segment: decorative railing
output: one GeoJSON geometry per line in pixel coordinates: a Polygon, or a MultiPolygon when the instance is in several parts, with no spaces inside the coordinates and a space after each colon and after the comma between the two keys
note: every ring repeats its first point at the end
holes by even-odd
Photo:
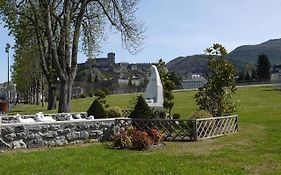
{"type": "Polygon", "coordinates": [[[129,127],[134,127],[142,129],[154,128],[158,130],[163,134],[164,140],[169,141],[190,141],[199,140],[221,136],[229,133],[233,133],[238,131],[238,118],[235,114],[235,116],[230,116],[209,118],[189,120],[165,119],[139,119],[119,118],[115,119],[115,133],[125,130],[129,127]]]}
{"type": "Polygon", "coordinates": [[[232,116],[216,117],[211,118],[197,119],[196,120],[196,124],[195,128],[196,134],[196,140],[200,140],[205,139],[217,137],[223,135],[230,133],[238,132],[238,116],[236,115],[232,116]]]}

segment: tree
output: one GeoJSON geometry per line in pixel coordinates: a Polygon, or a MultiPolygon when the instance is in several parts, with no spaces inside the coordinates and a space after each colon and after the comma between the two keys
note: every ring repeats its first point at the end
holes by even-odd
{"type": "Polygon", "coordinates": [[[227,52],[223,46],[219,44],[214,44],[211,48],[205,49],[209,57],[208,66],[208,71],[207,83],[203,87],[199,88],[199,91],[195,94],[196,102],[200,110],[206,110],[210,112],[215,117],[224,115],[228,115],[235,111],[235,103],[231,101],[231,99],[236,89],[235,84],[235,80],[236,74],[235,67],[225,59],[227,52]]]}
{"type": "Polygon", "coordinates": [[[175,88],[175,84],[170,78],[170,74],[167,69],[166,66],[166,64],[161,58],[158,63],[157,67],[161,80],[163,88],[163,95],[164,99],[163,106],[168,112],[170,116],[171,115],[171,111],[174,105],[174,102],[172,100],[174,99],[174,95],[172,94],[172,90],[176,89],[175,88]]]}
{"type": "Polygon", "coordinates": [[[135,15],[138,0],[96,0],[92,1],[88,0],[80,0],[72,1],[68,0],[56,1],[42,1],[38,0],[32,1],[19,1],[14,0],[1,3],[1,14],[7,17],[5,21],[8,26],[12,29],[17,28],[20,18],[29,21],[28,26],[31,28],[37,39],[43,72],[45,73],[48,67],[47,62],[50,61],[59,79],[60,89],[59,105],[58,112],[69,112],[70,108],[70,102],[73,83],[76,75],[77,65],[77,59],[79,40],[82,40],[82,47],[86,54],[91,58],[94,52],[98,50],[99,44],[104,38],[105,27],[108,25],[112,26],[121,33],[122,45],[132,53],[137,52],[142,42],[143,24],[136,21],[135,15]]]}
{"type": "Polygon", "coordinates": [[[151,110],[146,102],[142,96],[140,96],[142,95],[138,96],[136,101],[135,104],[134,108],[131,112],[129,116],[129,118],[152,118],[153,116],[153,111],[151,110]]]}
{"type": "Polygon", "coordinates": [[[250,75],[248,71],[247,70],[245,76],[245,80],[247,80],[247,81],[251,80],[251,79],[250,75]]]}
{"type": "Polygon", "coordinates": [[[262,54],[258,56],[258,60],[257,64],[256,75],[258,80],[270,80],[271,74],[270,70],[271,66],[270,62],[267,56],[268,55],[262,54]]]}
{"type": "Polygon", "coordinates": [[[169,79],[174,82],[175,85],[177,89],[178,89],[182,87],[182,80],[180,76],[175,72],[174,71],[169,74],[169,79]]]}

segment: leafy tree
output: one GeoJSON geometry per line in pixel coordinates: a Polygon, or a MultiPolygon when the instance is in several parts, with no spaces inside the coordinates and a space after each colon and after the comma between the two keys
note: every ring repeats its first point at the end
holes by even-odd
{"type": "Polygon", "coordinates": [[[251,79],[254,80],[256,79],[257,75],[256,74],[256,70],[254,69],[252,69],[251,74],[251,79]]]}
{"type": "Polygon", "coordinates": [[[267,55],[262,54],[258,56],[257,68],[256,73],[258,81],[259,80],[270,80],[271,73],[270,71],[271,65],[269,60],[267,56],[267,55]]]}
{"type": "MultiPolygon", "coordinates": [[[[106,1],[100,0],[91,1],[83,0],[72,1],[68,0],[54,1],[19,1],[13,0],[11,1],[1,1],[0,8],[0,13],[3,16],[8,27],[16,33],[16,37],[21,38],[23,35],[27,37],[32,36],[36,36],[36,40],[44,73],[49,70],[47,62],[51,62],[57,76],[59,77],[60,91],[59,105],[58,112],[69,112],[70,108],[70,103],[72,88],[76,74],[77,66],[77,60],[79,41],[82,41],[82,47],[85,53],[91,58],[95,52],[99,49],[99,43],[104,40],[105,33],[107,25],[113,26],[121,35],[122,45],[131,52],[137,52],[142,42],[143,25],[136,20],[135,13],[138,0],[110,0],[106,1]],[[19,33],[17,29],[23,29],[31,32],[28,34],[19,33]],[[26,21],[23,26],[21,21],[26,21]]],[[[49,78],[46,74],[47,79],[49,78]]]]}
{"type": "Polygon", "coordinates": [[[161,80],[163,88],[163,95],[164,99],[163,106],[168,112],[170,116],[171,115],[171,111],[174,105],[174,102],[172,100],[174,99],[174,95],[172,94],[172,90],[176,89],[175,88],[175,83],[170,78],[170,74],[167,69],[166,66],[166,64],[161,58],[158,63],[157,67],[161,80]]]}
{"type": "Polygon", "coordinates": [[[249,80],[247,81],[251,80],[251,79],[250,75],[248,71],[246,71],[245,78],[245,80],[249,80]]]}
{"type": "Polygon", "coordinates": [[[215,117],[224,115],[228,115],[235,111],[235,103],[232,102],[231,99],[236,90],[235,83],[235,78],[236,74],[235,67],[225,59],[227,52],[223,46],[219,44],[215,44],[210,48],[206,49],[206,51],[209,56],[208,68],[209,72],[208,71],[207,83],[203,87],[199,88],[199,91],[195,94],[196,102],[200,110],[207,110],[215,117]]]}
{"type": "Polygon", "coordinates": [[[182,84],[182,80],[180,76],[175,72],[174,71],[169,74],[169,79],[174,82],[175,85],[177,89],[181,88],[182,84]]]}

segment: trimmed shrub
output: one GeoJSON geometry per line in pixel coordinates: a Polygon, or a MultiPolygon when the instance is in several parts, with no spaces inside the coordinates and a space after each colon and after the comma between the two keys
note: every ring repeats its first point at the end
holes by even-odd
{"type": "Polygon", "coordinates": [[[113,147],[119,149],[126,149],[139,150],[143,150],[148,148],[153,144],[159,144],[162,140],[163,136],[158,130],[154,129],[145,130],[143,131],[132,127],[118,134],[113,137],[113,147]]]}
{"type": "Polygon", "coordinates": [[[129,116],[129,118],[153,118],[153,112],[149,107],[143,97],[141,96],[142,95],[138,96],[133,110],[132,111],[129,116]]]}
{"type": "Polygon", "coordinates": [[[190,119],[194,119],[207,118],[213,117],[211,113],[206,110],[199,110],[197,111],[196,111],[193,113],[192,114],[190,118],[190,119]]]}
{"type": "Polygon", "coordinates": [[[176,113],[174,114],[173,115],[173,119],[180,119],[181,118],[180,114],[176,113]]]}
{"type": "Polygon", "coordinates": [[[107,117],[110,118],[117,118],[122,117],[122,111],[120,107],[113,106],[111,107],[110,107],[106,109],[107,117]]]}
{"type": "Polygon", "coordinates": [[[82,93],[81,95],[80,93],[80,98],[86,98],[88,96],[84,93],[82,93]]]}
{"type": "Polygon", "coordinates": [[[163,138],[163,134],[162,134],[156,129],[148,129],[147,131],[148,137],[149,135],[152,141],[152,144],[156,145],[160,143],[161,142],[163,138]]]}
{"type": "Polygon", "coordinates": [[[95,99],[89,108],[87,112],[88,116],[92,115],[96,118],[106,118],[107,116],[106,117],[106,112],[104,107],[102,103],[97,99],[95,99]]]}
{"type": "Polygon", "coordinates": [[[144,131],[136,130],[136,131],[132,133],[132,149],[137,150],[144,150],[149,148],[149,147],[152,143],[152,141],[148,134],[144,131]]]}
{"type": "Polygon", "coordinates": [[[119,134],[114,136],[113,139],[113,147],[119,149],[130,149],[132,146],[131,136],[126,133],[128,132],[122,132],[119,134]]]}

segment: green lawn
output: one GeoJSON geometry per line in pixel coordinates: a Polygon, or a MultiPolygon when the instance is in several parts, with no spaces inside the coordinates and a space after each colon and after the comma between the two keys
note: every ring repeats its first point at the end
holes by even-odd
{"type": "MultiPolygon", "coordinates": [[[[112,174],[116,175],[131,174],[161,174],[165,175],[178,174],[193,174],[197,175],[204,174],[216,174],[220,175],[225,174],[281,174],[281,91],[275,90],[269,87],[262,87],[258,88],[239,88],[235,97],[238,102],[239,130],[238,134],[233,134],[218,138],[196,142],[166,142],[165,146],[155,149],[144,151],[121,151],[113,150],[108,148],[108,143],[91,144],[70,146],[63,148],[54,148],[31,150],[7,151],[0,154],[0,174],[112,174]]],[[[196,108],[193,96],[195,92],[179,92],[175,94],[175,104],[174,113],[179,113],[186,118],[196,108]]],[[[111,105],[115,105],[126,109],[133,95],[124,95],[120,96],[111,96],[107,97],[107,102],[111,105]]],[[[93,99],[81,99],[72,101],[73,111],[85,111],[93,99]]],[[[19,106],[13,110],[24,112],[24,110],[32,110],[31,112],[43,110],[39,108],[19,106]]]]}

